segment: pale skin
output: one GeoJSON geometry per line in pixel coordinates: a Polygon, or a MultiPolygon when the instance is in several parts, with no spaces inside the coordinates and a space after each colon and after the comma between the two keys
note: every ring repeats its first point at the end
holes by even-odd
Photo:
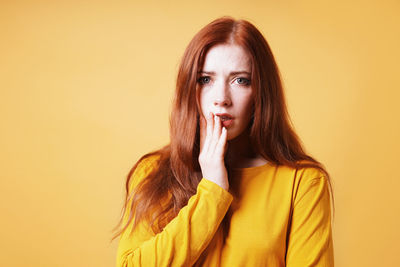
{"type": "Polygon", "coordinates": [[[238,168],[259,166],[265,164],[266,160],[259,155],[255,153],[250,143],[248,129],[252,114],[253,106],[253,91],[250,80],[251,74],[251,63],[250,58],[243,48],[234,44],[220,44],[211,48],[206,55],[204,65],[199,75],[200,91],[200,105],[201,109],[200,124],[200,148],[199,162],[201,169],[203,178],[207,179],[217,184],[226,190],[229,190],[229,181],[225,164],[225,158],[229,165],[238,168]],[[231,124],[224,127],[220,117],[216,114],[227,113],[233,117],[231,124]]]}

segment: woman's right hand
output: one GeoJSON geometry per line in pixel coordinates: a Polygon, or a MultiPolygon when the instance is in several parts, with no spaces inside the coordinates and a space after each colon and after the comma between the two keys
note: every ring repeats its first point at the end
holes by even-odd
{"type": "Polygon", "coordinates": [[[205,118],[200,115],[200,147],[199,162],[201,169],[203,178],[205,178],[219,185],[227,191],[229,188],[229,182],[227,172],[224,161],[225,154],[227,147],[227,131],[225,127],[221,127],[221,122],[219,117],[210,112],[205,118]]]}

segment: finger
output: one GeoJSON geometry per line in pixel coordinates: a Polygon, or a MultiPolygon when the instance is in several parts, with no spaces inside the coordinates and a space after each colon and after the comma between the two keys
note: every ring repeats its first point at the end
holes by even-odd
{"type": "Polygon", "coordinates": [[[209,149],[210,142],[212,138],[212,129],[214,124],[213,123],[213,115],[210,111],[206,117],[206,136],[204,137],[204,141],[203,148],[206,153],[209,149]]]}
{"type": "Polygon", "coordinates": [[[222,127],[221,126],[221,118],[219,116],[215,116],[214,125],[214,129],[213,136],[217,137],[216,138],[216,140],[218,140],[221,134],[222,127]]]}
{"type": "Polygon", "coordinates": [[[207,136],[212,137],[212,131],[214,127],[214,114],[211,112],[209,112],[207,118],[206,116],[207,121],[206,119],[207,127],[207,136]]]}
{"type": "Polygon", "coordinates": [[[222,129],[222,132],[217,144],[215,151],[216,156],[217,155],[221,155],[222,159],[223,158],[226,150],[227,142],[227,130],[224,126],[222,129]]]}
{"type": "Polygon", "coordinates": [[[218,116],[214,116],[214,126],[213,133],[210,145],[210,147],[212,150],[214,152],[221,134],[221,124],[220,117],[218,116]]]}
{"type": "Polygon", "coordinates": [[[199,119],[200,129],[200,152],[202,148],[203,147],[206,136],[206,120],[202,114],[201,114],[199,119]]]}

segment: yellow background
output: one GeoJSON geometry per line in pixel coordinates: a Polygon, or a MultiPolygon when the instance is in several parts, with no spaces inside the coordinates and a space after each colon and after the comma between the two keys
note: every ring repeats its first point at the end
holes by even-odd
{"type": "Polygon", "coordinates": [[[2,266],[114,266],[117,242],[109,243],[112,228],[117,223],[123,198],[125,175],[140,156],[167,143],[169,138],[168,121],[178,64],[185,47],[196,32],[213,19],[225,15],[248,19],[261,30],[269,42],[282,72],[290,112],[295,127],[309,152],[326,165],[333,178],[336,203],[334,234],[336,266],[399,266],[399,180],[400,76],[400,1],[218,1],[194,1],[137,2],[130,1],[0,1],[0,152],[1,171],[0,198],[1,216],[0,261],[2,266]]]}

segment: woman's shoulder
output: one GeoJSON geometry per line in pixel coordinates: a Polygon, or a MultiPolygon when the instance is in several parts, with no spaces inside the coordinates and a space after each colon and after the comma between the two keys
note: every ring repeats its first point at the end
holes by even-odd
{"type": "Polygon", "coordinates": [[[327,173],[322,166],[310,161],[300,161],[296,162],[297,167],[282,165],[280,165],[278,169],[279,169],[280,174],[286,176],[295,178],[295,182],[303,182],[310,181],[318,179],[326,179],[327,177],[327,173]]]}
{"type": "Polygon", "coordinates": [[[151,172],[158,168],[160,159],[160,155],[158,154],[147,154],[143,156],[142,156],[131,170],[129,174],[130,182],[130,189],[134,188],[147,177],[149,176],[151,172]]]}
{"type": "Polygon", "coordinates": [[[295,174],[295,178],[294,182],[297,193],[296,195],[302,195],[308,192],[313,192],[313,190],[319,190],[323,191],[326,189],[325,193],[329,194],[330,189],[330,179],[329,175],[322,164],[317,164],[313,162],[305,161],[300,163],[300,167],[296,168],[295,174]]]}
{"type": "Polygon", "coordinates": [[[326,178],[326,173],[322,167],[314,163],[309,162],[305,162],[304,165],[299,165],[301,166],[296,169],[297,173],[297,175],[302,177],[305,178],[313,180],[313,179],[326,178]]]}
{"type": "Polygon", "coordinates": [[[143,156],[142,157],[142,158],[138,160],[137,167],[139,169],[152,169],[156,168],[159,164],[160,159],[161,155],[157,154],[147,154],[143,156]]]}

